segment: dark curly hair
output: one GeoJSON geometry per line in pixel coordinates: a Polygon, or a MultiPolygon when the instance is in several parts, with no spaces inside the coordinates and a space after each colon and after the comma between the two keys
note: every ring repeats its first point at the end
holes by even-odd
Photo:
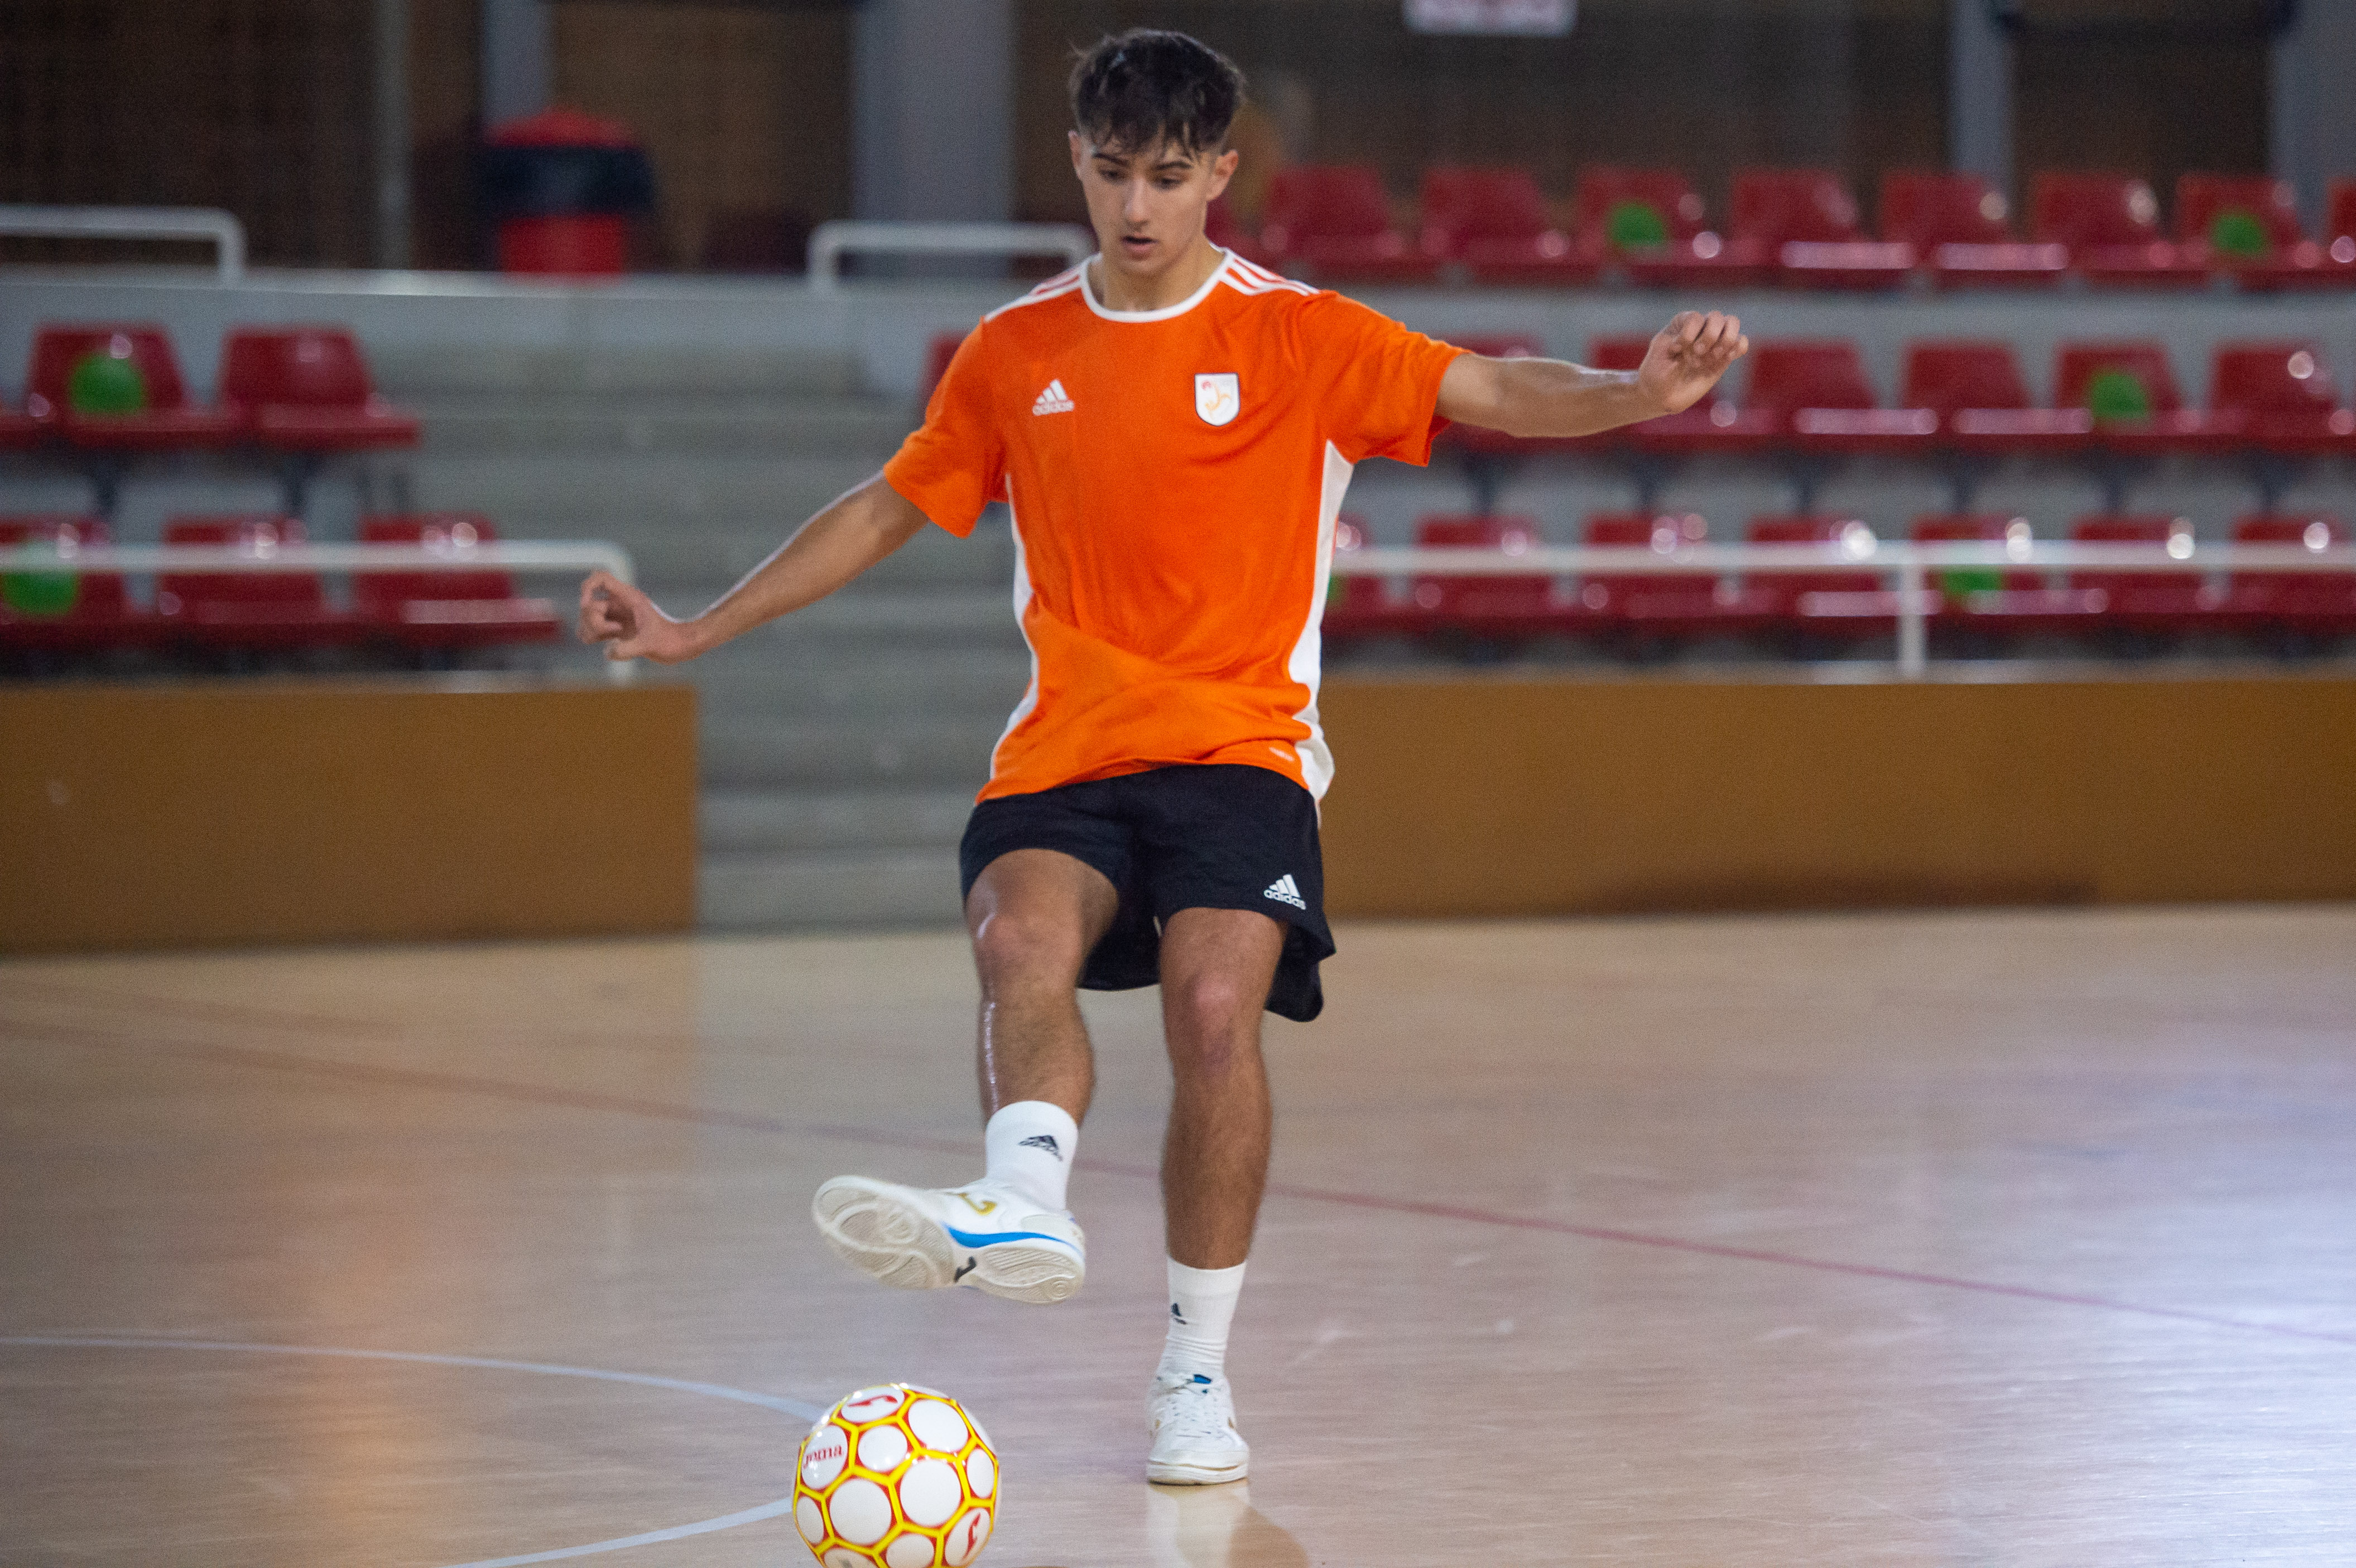
{"type": "Polygon", "coordinates": [[[1077,58],[1069,80],[1069,93],[1075,128],[1095,146],[1129,152],[1150,150],[1168,141],[1191,156],[1221,149],[1244,96],[1244,74],[1227,58],[1189,36],[1173,31],[1140,28],[1106,38],[1077,58]]]}

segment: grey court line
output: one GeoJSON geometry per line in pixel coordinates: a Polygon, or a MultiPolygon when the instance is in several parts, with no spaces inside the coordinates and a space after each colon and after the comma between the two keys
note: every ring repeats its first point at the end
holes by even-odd
{"type": "MultiPolygon", "coordinates": [[[[213,1340],[54,1335],[50,1336],[0,1336],[0,1347],[202,1350],[387,1361],[571,1377],[642,1386],[747,1403],[814,1422],[823,1412],[803,1402],[720,1385],[646,1374],[499,1359],[423,1353],[213,1340]]],[[[738,1512],[626,1537],[524,1554],[470,1561],[449,1568],[510,1568],[600,1554],[722,1530],[789,1513],[794,1501],[790,1496],[738,1512]]]]}

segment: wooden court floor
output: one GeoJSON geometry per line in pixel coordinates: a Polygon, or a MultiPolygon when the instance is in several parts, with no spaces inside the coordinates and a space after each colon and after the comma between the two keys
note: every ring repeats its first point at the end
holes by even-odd
{"type": "Polygon", "coordinates": [[[783,1565],[809,1560],[781,1509],[807,1412],[862,1383],[897,1377],[952,1391],[991,1429],[1007,1478],[992,1565],[1953,1565],[2074,1568],[2356,1563],[2356,910],[2345,907],[1345,927],[1323,1021],[1269,1030],[1280,1103],[1278,1166],[1230,1361],[1255,1464],[1248,1487],[1167,1492],[1142,1484],[1141,1395],[1162,1334],[1155,1155],[1163,1088],[1150,993],[1091,1000],[1106,1070],[1074,1190],[1093,1245],[1087,1291],[1054,1309],[873,1288],[825,1252],[805,1217],[817,1181],[852,1169],[945,1185],[974,1172],[965,952],[952,936],[604,943],[0,962],[0,1564],[783,1565]]]}

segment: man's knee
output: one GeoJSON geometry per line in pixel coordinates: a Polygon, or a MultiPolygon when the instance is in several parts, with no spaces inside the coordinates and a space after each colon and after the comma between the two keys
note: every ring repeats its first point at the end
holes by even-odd
{"type": "Polygon", "coordinates": [[[972,936],[977,965],[985,992],[991,994],[1030,986],[1074,987],[1084,960],[1083,935],[1076,920],[1028,912],[1001,909],[984,919],[972,936]]]}
{"type": "Polygon", "coordinates": [[[1170,1050],[1177,1071],[1212,1078],[1222,1077],[1258,1053],[1259,1015],[1267,997],[1253,993],[1239,975],[1214,970],[1176,980],[1164,979],[1170,1050]]]}

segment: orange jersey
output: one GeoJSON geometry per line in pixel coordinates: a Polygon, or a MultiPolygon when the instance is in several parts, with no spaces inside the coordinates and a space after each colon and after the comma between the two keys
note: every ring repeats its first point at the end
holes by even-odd
{"type": "Polygon", "coordinates": [[[1333,770],[1317,714],[1322,621],[1337,514],[1355,465],[1368,456],[1428,461],[1442,372],[1459,352],[1340,295],[1280,278],[1228,254],[1204,287],[1178,306],[1134,315],[1106,311],[1078,267],[985,317],[952,360],[918,429],[884,468],[886,482],[939,526],[964,537],[991,500],[1009,502],[1018,547],[1014,604],[1033,660],[1032,682],[995,750],[983,800],[1180,764],[1249,764],[1281,773],[1321,798],[1333,770]]]}

